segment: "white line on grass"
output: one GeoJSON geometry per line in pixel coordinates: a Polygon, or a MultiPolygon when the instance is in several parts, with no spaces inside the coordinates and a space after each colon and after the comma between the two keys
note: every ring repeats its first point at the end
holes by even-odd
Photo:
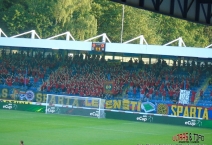
{"type": "Polygon", "coordinates": [[[160,135],[161,134],[155,133],[143,132],[139,132],[129,131],[123,130],[109,129],[104,128],[90,127],[86,127],[84,128],[97,129],[102,130],[115,131],[120,132],[133,133],[146,134],[156,135],[160,135]]]}
{"type": "Polygon", "coordinates": [[[209,133],[200,133],[204,135],[207,134],[212,134],[212,132],[207,132],[209,133]]]}
{"type": "Polygon", "coordinates": [[[141,122],[129,122],[127,123],[121,123],[124,124],[136,124],[141,122]]]}

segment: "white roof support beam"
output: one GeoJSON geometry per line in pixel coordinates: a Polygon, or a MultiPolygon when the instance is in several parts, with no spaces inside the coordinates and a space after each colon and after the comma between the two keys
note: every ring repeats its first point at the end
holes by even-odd
{"type": "Polygon", "coordinates": [[[66,40],[69,41],[70,40],[70,36],[72,40],[75,41],[74,37],[73,37],[69,31],[66,32],[61,34],[60,34],[47,38],[49,40],[56,38],[61,36],[66,35],[66,40]]]}
{"type": "Polygon", "coordinates": [[[143,35],[141,35],[137,37],[122,43],[126,44],[129,43],[135,40],[140,39],[140,43],[139,44],[143,45],[144,44],[148,45],[148,44],[143,35]]]}
{"type": "Polygon", "coordinates": [[[167,46],[173,43],[178,41],[178,46],[180,47],[184,46],[182,47],[186,47],[186,46],[182,38],[183,37],[180,37],[176,39],[165,44],[162,46],[167,46]]]}
{"type": "Polygon", "coordinates": [[[104,42],[109,41],[107,42],[111,43],[110,39],[107,37],[106,33],[103,33],[103,34],[90,38],[84,41],[86,42],[96,39],[102,37],[102,42],[106,43],[104,42]]]}
{"type": "Polygon", "coordinates": [[[211,43],[210,45],[209,45],[206,47],[204,48],[210,48],[212,45],[211,43]]]}
{"type": "Polygon", "coordinates": [[[0,38],[2,33],[3,35],[3,36],[7,37],[7,36],[0,27],[0,38]]]}
{"type": "Polygon", "coordinates": [[[35,39],[35,37],[36,35],[38,39],[41,39],[38,34],[37,34],[35,30],[32,30],[30,31],[16,35],[10,37],[13,38],[14,38],[28,34],[31,34],[31,39],[35,39]]]}

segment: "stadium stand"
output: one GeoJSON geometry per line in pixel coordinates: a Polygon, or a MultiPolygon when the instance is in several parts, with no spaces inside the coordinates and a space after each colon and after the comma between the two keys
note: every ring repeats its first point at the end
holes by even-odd
{"type": "Polygon", "coordinates": [[[190,100],[191,104],[195,103],[200,106],[212,106],[212,78],[209,77],[212,72],[212,64],[207,62],[194,61],[194,60],[181,63],[174,61],[171,67],[165,60],[159,59],[155,63],[149,64],[144,64],[143,60],[131,59],[127,62],[114,61],[106,60],[104,55],[92,54],[87,53],[83,54],[76,54],[72,56],[65,55],[66,57],[59,53],[57,56],[49,53],[39,52],[29,53],[29,51],[23,51],[8,53],[4,50],[2,50],[1,55],[1,85],[8,87],[19,87],[46,92],[49,93],[74,95],[98,97],[110,99],[118,99],[127,98],[131,100],[151,101],[161,103],[166,103],[171,104],[176,103],[179,98],[180,89],[191,90],[190,100]],[[113,82],[112,94],[104,94],[103,86],[105,81],[109,81],[113,82]]]}

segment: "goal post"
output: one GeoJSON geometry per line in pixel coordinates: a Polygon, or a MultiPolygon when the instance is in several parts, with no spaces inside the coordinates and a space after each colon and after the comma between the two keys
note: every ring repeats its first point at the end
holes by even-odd
{"type": "Polygon", "coordinates": [[[64,114],[69,115],[84,116],[101,118],[105,118],[105,112],[104,110],[105,100],[100,98],[88,97],[71,96],[65,95],[47,94],[46,103],[46,114],[64,114]]]}

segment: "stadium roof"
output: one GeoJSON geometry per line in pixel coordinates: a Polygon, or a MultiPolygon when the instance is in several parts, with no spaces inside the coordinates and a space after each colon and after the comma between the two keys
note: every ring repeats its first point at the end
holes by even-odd
{"type": "Polygon", "coordinates": [[[212,18],[211,20],[212,12],[212,0],[110,0],[112,1],[128,5],[133,6],[138,8],[143,9],[162,14],[168,15],[174,17],[179,18],[198,23],[200,23],[208,25],[212,25],[212,18]]]}
{"type": "Polygon", "coordinates": [[[92,42],[88,42],[97,38],[102,37],[102,42],[106,42],[106,39],[109,43],[106,43],[106,47],[106,52],[123,53],[134,54],[144,54],[157,55],[178,56],[189,57],[208,58],[212,58],[212,49],[208,48],[200,48],[186,47],[186,46],[181,37],[178,38],[162,46],[160,45],[148,45],[143,35],[137,37],[131,40],[127,41],[123,43],[111,43],[106,34],[104,33],[100,35],[91,38],[84,41],[75,41],[74,37],[72,36],[70,32],[66,32],[46,39],[41,39],[38,35],[34,30],[13,36],[9,37],[0,29],[0,46],[20,47],[33,48],[40,48],[55,49],[74,50],[87,51],[91,51],[91,46],[92,42]],[[66,35],[66,40],[50,40],[63,35],[66,35]],[[31,34],[31,39],[27,38],[16,38],[27,34],[31,34]],[[140,38],[140,44],[128,44],[131,42],[135,40],[140,38]],[[172,43],[178,41],[178,46],[167,46],[172,43]],[[73,41],[69,41],[69,37],[71,37],[73,41]]]}

